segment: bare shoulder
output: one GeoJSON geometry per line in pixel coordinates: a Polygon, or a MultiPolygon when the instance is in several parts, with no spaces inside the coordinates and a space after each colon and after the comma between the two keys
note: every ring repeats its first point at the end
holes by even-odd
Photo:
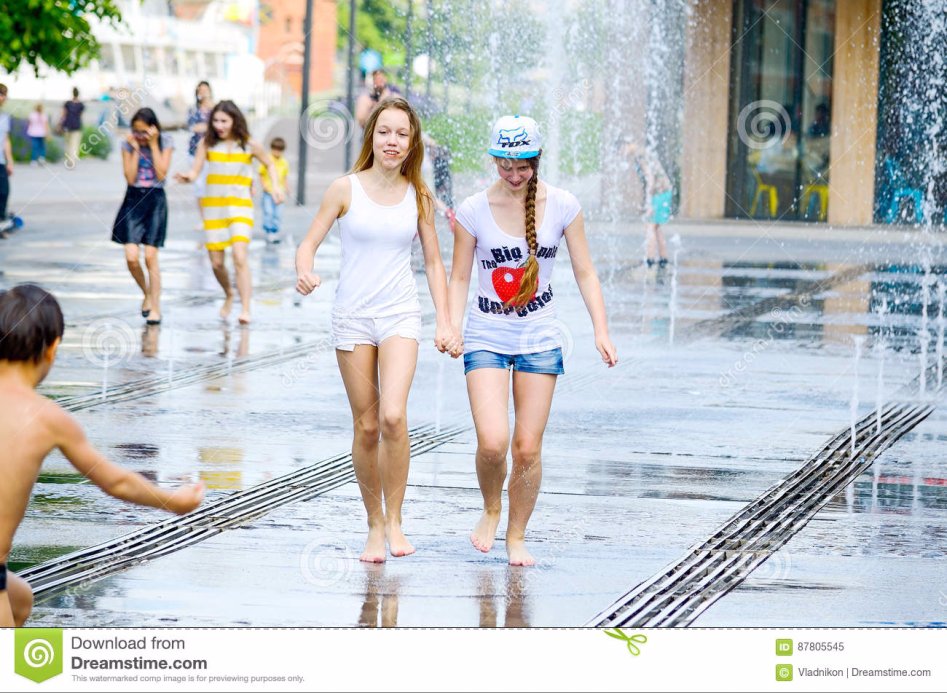
{"type": "Polygon", "coordinates": [[[331,182],[324,195],[324,203],[332,206],[340,211],[340,216],[347,212],[351,201],[351,182],[348,175],[336,178],[331,182]]]}
{"type": "Polygon", "coordinates": [[[44,402],[42,409],[41,419],[52,439],[52,443],[57,445],[64,440],[83,435],[81,427],[75,418],[56,403],[46,398],[41,398],[44,402]]]}

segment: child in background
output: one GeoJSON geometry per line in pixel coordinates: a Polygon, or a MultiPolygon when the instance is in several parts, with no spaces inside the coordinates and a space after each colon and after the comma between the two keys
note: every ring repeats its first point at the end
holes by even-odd
{"type": "Polygon", "coordinates": [[[35,389],[51,370],[64,329],[63,315],[56,299],[38,286],[25,284],[0,293],[0,438],[4,443],[0,458],[0,628],[23,626],[32,609],[33,597],[29,584],[6,568],[15,533],[25,514],[30,496],[44,458],[54,449],[60,450],[76,469],[107,493],[122,500],[183,514],[193,511],[203,499],[204,487],[202,483],[169,491],[153,485],[143,477],[111,462],[92,447],[77,421],[54,402],[36,393],[35,389]]]}
{"type": "Polygon", "coordinates": [[[643,186],[647,202],[646,213],[646,265],[651,268],[656,262],[660,268],[666,267],[668,262],[666,243],[660,225],[670,221],[673,192],[673,187],[669,177],[655,154],[630,141],[624,148],[625,155],[631,158],[643,186]]]}
{"type": "MultiPolygon", "coordinates": [[[[281,222],[281,209],[282,203],[278,203],[274,200],[272,183],[269,178],[267,167],[262,163],[258,171],[263,189],[262,201],[263,211],[263,227],[267,243],[280,243],[279,233],[281,222]]],[[[270,141],[270,152],[277,175],[277,181],[284,200],[287,193],[287,180],[289,172],[288,162],[284,155],[286,144],[282,138],[276,137],[270,141]]]]}
{"type": "Polygon", "coordinates": [[[34,110],[29,114],[28,118],[27,135],[31,141],[31,164],[42,164],[46,162],[45,156],[46,152],[45,145],[45,139],[48,134],[48,122],[42,103],[37,103],[34,110]]]}
{"type": "Polygon", "coordinates": [[[260,161],[268,170],[271,178],[273,199],[278,205],[284,199],[272,161],[261,145],[250,137],[245,117],[233,101],[225,100],[215,105],[210,114],[210,126],[199,144],[192,169],[185,173],[179,173],[174,177],[180,182],[192,182],[197,179],[206,162],[208,167],[205,195],[199,200],[204,211],[205,243],[215,277],[224,291],[225,299],[219,314],[223,320],[228,318],[233,306],[233,292],[224,259],[226,249],[231,247],[238,292],[243,306],[238,319],[243,326],[250,323],[252,282],[248,260],[248,251],[254,220],[251,186],[253,182],[253,159],[260,161]]]}

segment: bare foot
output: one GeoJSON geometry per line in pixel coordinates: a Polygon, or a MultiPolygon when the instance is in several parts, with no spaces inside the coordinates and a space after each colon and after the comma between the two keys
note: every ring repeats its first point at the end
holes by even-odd
{"type": "Polygon", "coordinates": [[[382,563],[386,561],[385,542],[385,532],[382,526],[370,528],[364,551],[360,557],[360,561],[371,563],[382,563]]]}
{"type": "Polygon", "coordinates": [[[386,531],[389,546],[392,556],[397,557],[403,557],[414,553],[415,549],[404,535],[400,525],[394,524],[389,524],[386,531]]]}
{"type": "Polygon", "coordinates": [[[229,316],[233,306],[234,296],[232,292],[225,295],[225,300],[220,310],[220,317],[223,319],[227,319],[229,316]]]}
{"type": "Polygon", "coordinates": [[[531,566],[535,565],[536,561],[526,549],[524,541],[520,540],[511,540],[507,539],[506,546],[509,558],[509,564],[512,566],[531,566]]]}
{"type": "Polygon", "coordinates": [[[500,511],[495,512],[485,511],[470,536],[471,541],[475,548],[485,553],[489,552],[494,542],[496,533],[500,520],[500,511]]]}
{"type": "Polygon", "coordinates": [[[250,324],[251,320],[250,315],[248,311],[243,311],[238,318],[238,322],[242,325],[246,325],[250,324]]]}

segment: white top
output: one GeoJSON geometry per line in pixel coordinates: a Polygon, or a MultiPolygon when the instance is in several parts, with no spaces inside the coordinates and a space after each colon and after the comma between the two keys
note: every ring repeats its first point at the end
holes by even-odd
{"type": "Polygon", "coordinates": [[[521,354],[545,351],[561,346],[561,340],[555,322],[554,294],[550,283],[556,254],[565,229],[580,214],[581,208],[576,196],[565,190],[546,184],[546,202],[542,220],[538,220],[537,233],[539,273],[539,285],[535,297],[521,308],[505,308],[503,303],[517,294],[528,253],[528,246],[525,237],[510,236],[499,228],[491,211],[486,192],[482,191],[466,199],[457,210],[457,221],[476,238],[476,264],[478,279],[477,301],[470,309],[464,334],[465,351],[486,350],[504,354],[521,354]]]}
{"type": "Polygon", "coordinates": [[[355,173],[348,176],[351,186],[351,199],[347,213],[338,220],[341,237],[341,269],[333,310],[334,315],[349,317],[376,318],[409,312],[420,312],[417,287],[411,268],[412,243],[418,228],[418,213],[414,187],[410,183],[402,201],[395,205],[382,205],[370,200],[355,173]]]}

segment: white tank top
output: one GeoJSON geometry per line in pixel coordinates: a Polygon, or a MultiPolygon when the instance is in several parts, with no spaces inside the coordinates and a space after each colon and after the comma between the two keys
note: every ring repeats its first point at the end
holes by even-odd
{"type": "Polygon", "coordinates": [[[333,310],[334,314],[349,317],[385,317],[401,313],[420,311],[417,287],[411,268],[412,241],[417,234],[418,214],[414,187],[409,182],[405,197],[397,205],[382,205],[370,200],[355,173],[348,176],[351,186],[351,199],[347,213],[338,220],[341,238],[341,269],[333,310]]]}

